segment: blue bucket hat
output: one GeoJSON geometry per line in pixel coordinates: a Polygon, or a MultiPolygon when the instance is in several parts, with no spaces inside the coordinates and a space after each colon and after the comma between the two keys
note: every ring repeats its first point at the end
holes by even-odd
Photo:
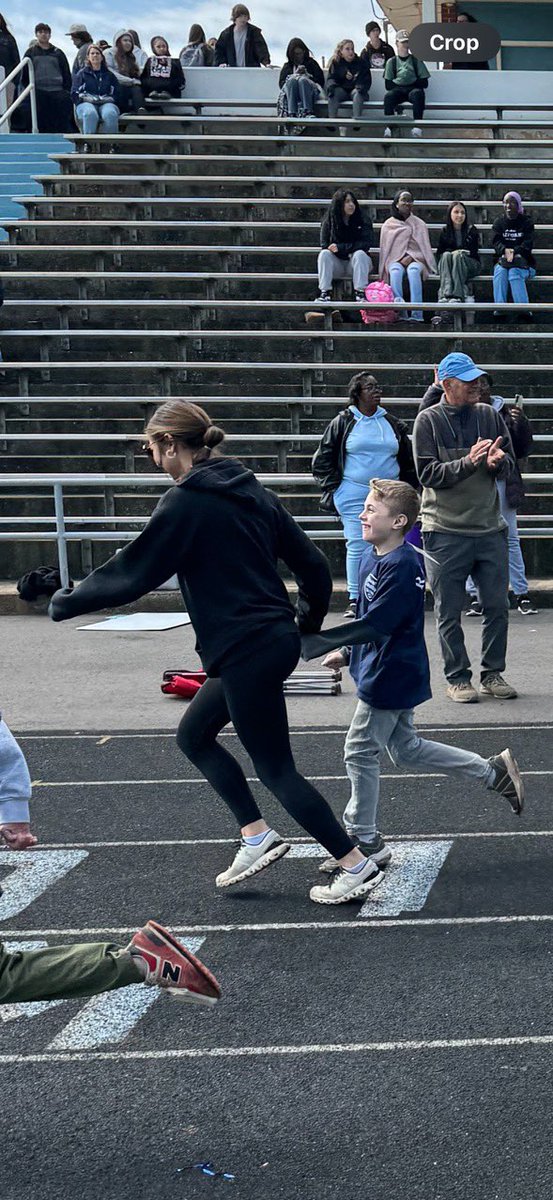
{"type": "Polygon", "coordinates": [[[465,382],[470,382],[486,373],[476,366],[472,358],[466,354],[453,352],[444,357],[438,365],[438,377],[440,381],[450,378],[455,378],[465,382]]]}

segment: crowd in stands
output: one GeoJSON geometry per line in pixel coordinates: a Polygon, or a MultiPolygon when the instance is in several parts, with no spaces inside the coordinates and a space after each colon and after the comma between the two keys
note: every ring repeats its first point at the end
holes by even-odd
{"type": "MultiPolygon", "coordinates": [[[[150,40],[150,54],[143,50],[136,30],[122,29],[115,33],[112,43],[93,37],[85,23],[73,23],[67,32],[77,52],[71,67],[63,50],[51,44],[51,27],[42,21],[35,28],[35,36],[24,53],[33,60],[36,84],[39,128],[41,132],[70,132],[82,124],[77,108],[88,103],[86,132],[95,132],[89,106],[93,107],[104,132],[113,132],[113,107],[120,112],[141,112],[145,99],[165,101],[185,95],[185,70],[198,67],[257,68],[271,66],[270,52],[260,28],[251,22],[249,9],[239,2],[231,10],[230,23],[217,37],[207,38],[200,24],[193,24],[178,58],[173,56],[166,38],[158,34],[150,40]],[[118,86],[110,80],[107,95],[111,108],[104,121],[101,116],[102,102],[95,85],[88,94],[85,87],[91,82],[90,72],[110,71],[118,86]],[[93,44],[103,55],[101,66],[92,67],[88,51],[93,44]]],[[[420,137],[429,72],[425,64],[410,53],[408,31],[400,30],[396,37],[396,52],[383,38],[377,21],[366,24],[367,43],[358,55],[352,38],[342,38],[329,59],[326,81],[322,69],[302,38],[291,38],[280,75],[277,109],[279,115],[307,120],[315,115],[315,105],[323,99],[327,101],[329,117],[336,119],[343,103],[351,103],[353,118],[359,120],[370,94],[373,72],[382,71],[385,85],[384,114],[389,119],[407,103],[413,110],[412,137],[420,137]]],[[[0,62],[7,76],[20,60],[17,44],[0,15],[0,62]]],[[[15,119],[29,129],[30,111],[28,103],[15,119]]],[[[23,72],[16,87],[26,87],[27,76],[23,72]]],[[[383,136],[392,137],[392,126],[387,125],[383,136]]],[[[458,20],[472,20],[467,13],[461,13],[458,20]]]]}
{"type": "MultiPolygon", "coordinates": [[[[445,224],[439,234],[436,256],[432,250],[427,223],[413,211],[415,202],[410,191],[400,188],[393,198],[390,215],[381,226],[378,256],[378,278],[389,286],[396,305],[419,304],[423,301],[423,283],[436,271],[440,280],[438,298],[444,304],[474,303],[473,282],[481,270],[479,231],[471,221],[464,201],[454,201],[448,206],[445,224]]],[[[356,301],[371,300],[369,278],[374,266],[369,251],[376,244],[372,222],[364,215],[354,191],[341,187],[334,195],[321,224],[318,264],[319,294],[315,303],[323,305],[332,303],[332,284],[337,280],[352,279],[356,301]]],[[[511,298],[514,304],[528,304],[527,280],[535,277],[534,225],[518,191],[508,191],[503,200],[503,214],[494,221],[492,228],[494,302],[504,304],[511,298]]],[[[410,311],[409,321],[423,322],[423,311],[415,308],[410,311]]],[[[495,321],[506,320],[505,308],[493,312],[495,321]]],[[[534,318],[530,310],[523,310],[520,318],[531,322],[534,318]]]]}

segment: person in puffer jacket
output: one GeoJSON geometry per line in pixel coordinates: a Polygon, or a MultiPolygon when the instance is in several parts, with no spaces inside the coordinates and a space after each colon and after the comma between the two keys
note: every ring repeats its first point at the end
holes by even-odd
{"type": "Polygon", "coordinates": [[[152,55],[148,58],[142,73],[141,79],[144,96],[159,99],[179,98],[185,85],[184,73],[179,59],[171,57],[169,46],[165,38],[161,36],[154,36],[151,40],[152,55]]]}
{"type": "Polygon", "coordinates": [[[120,109],[118,104],[119,96],[119,87],[115,75],[107,68],[104,55],[96,44],[92,43],[88,48],[84,68],[75,75],[70,96],[75,107],[76,117],[83,134],[95,134],[101,125],[102,133],[113,134],[118,133],[118,128],[120,109]]]}

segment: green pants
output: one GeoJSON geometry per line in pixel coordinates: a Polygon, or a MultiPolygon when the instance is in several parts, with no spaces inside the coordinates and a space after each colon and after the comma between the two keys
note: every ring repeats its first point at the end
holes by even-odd
{"type": "Polygon", "coordinates": [[[479,264],[465,251],[460,249],[453,251],[445,251],[440,258],[439,265],[440,284],[438,299],[441,300],[455,297],[459,300],[465,300],[468,290],[468,284],[479,272],[479,264]]]}
{"type": "Polygon", "coordinates": [[[97,943],[48,948],[10,953],[0,942],[0,1004],[44,1000],[83,998],[143,981],[143,976],[126,950],[114,944],[97,943]]]}

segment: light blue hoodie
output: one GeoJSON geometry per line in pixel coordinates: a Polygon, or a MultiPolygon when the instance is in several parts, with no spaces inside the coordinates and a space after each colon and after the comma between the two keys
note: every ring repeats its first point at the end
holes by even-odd
{"type": "Polygon", "coordinates": [[[386,417],[386,410],[380,405],[372,416],[363,415],[353,403],[349,408],[355,420],[346,441],[346,455],[343,479],[349,482],[360,485],[367,489],[368,481],[372,478],[399,479],[399,467],[397,459],[399,444],[392,427],[386,417]]]}

